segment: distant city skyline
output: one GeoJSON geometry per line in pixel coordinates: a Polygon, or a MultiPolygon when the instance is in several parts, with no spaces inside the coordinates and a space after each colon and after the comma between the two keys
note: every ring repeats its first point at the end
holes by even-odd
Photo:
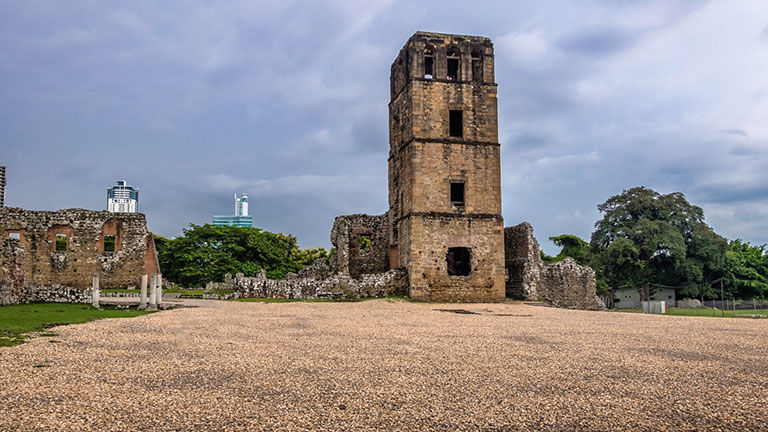
{"type": "Polygon", "coordinates": [[[570,233],[588,240],[600,215],[596,206],[625,189],[642,185],[663,193],[682,192],[690,202],[704,208],[707,221],[720,235],[759,244],[768,243],[768,108],[765,72],[768,68],[768,8],[763,0],[552,1],[535,3],[518,0],[455,3],[393,0],[347,1],[120,2],[107,0],[98,2],[1,2],[0,63],[0,163],[8,167],[6,205],[33,209],[104,208],[103,188],[120,177],[142,187],[140,211],[146,214],[149,228],[160,235],[175,236],[190,224],[210,223],[211,215],[231,208],[232,191],[247,191],[255,204],[249,212],[260,229],[294,234],[302,247],[330,246],[329,233],[335,216],[357,212],[381,215],[387,208],[388,111],[390,66],[405,39],[418,30],[488,36],[494,41],[504,225],[531,222],[543,249],[551,255],[559,250],[547,238],[570,233]]]}

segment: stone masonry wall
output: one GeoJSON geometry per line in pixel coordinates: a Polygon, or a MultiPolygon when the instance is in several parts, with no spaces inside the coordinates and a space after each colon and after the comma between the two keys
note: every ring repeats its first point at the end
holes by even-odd
{"type": "Polygon", "coordinates": [[[506,284],[507,297],[529,300],[543,299],[559,307],[592,310],[602,310],[606,307],[596,294],[595,274],[593,269],[578,264],[570,258],[551,264],[546,264],[541,260],[539,244],[533,235],[533,227],[524,221],[520,225],[504,228],[505,248],[505,264],[508,276],[506,284]]]}
{"type": "Polygon", "coordinates": [[[500,149],[498,141],[497,85],[494,81],[492,41],[485,37],[417,32],[405,44],[391,67],[391,100],[389,106],[389,211],[393,264],[408,270],[409,294],[413,299],[460,301],[498,301],[504,299],[503,219],[501,213],[500,149]],[[448,263],[456,249],[464,250],[472,264],[468,274],[449,274],[448,263]],[[425,55],[428,50],[434,54],[431,74],[425,71],[425,55]],[[455,60],[458,67],[454,74],[448,70],[455,60]],[[452,183],[455,193],[452,199],[452,183]]]}
{"type": "Polygon", "coordinates": [[[355,214],[336,217],[331,233],[331,241],[336,249],[334,269],[341,273],[348,273],[354,278],[364,274],[381,273],[388,271],[389,266],[388,254],[389,248],[388,214],[378,215],[355,214]],[[361,240],[364,235],[370,240],[370,247],[362,248],[361,240]]]}
{"type": "Polygon", "coordinates": [[[323,260],[316,260],[313,264],[303,269],[297,274],[288,274],[284,280],[273,280],[267,279],[264,270],[255,277],[246,277],[241,274],[237,274],[228,287],[217,284],[216,288],[223,289],[234,289],[237,297],[300,299],[329,298],[346,299],[353,299],[369,297],[378,297],[397,294],[404,294],[407,286],[407,278],[404,271],[398,269],[374,274],[362,274],[356,278],[347,273],[332,273],[323,260]]]}
{"type": "Polygon", "coordinates": [[[158,272],[154,243],[143,214],[117,213],[79,209],[71,209],[55,211],[31,211],[18,208],[0,208],[0,232],[2,264],[0,276],[0,296],[4,304],[33,301],[62,301],[85,302],[90,290],[93,273],[100,274],[100,288],[121,288],[138,285],[143,274],[158,272]],[[114,236],[114,250],[105,250],[105,236],[114,236]],[[56,250],[57,235],[64,235],[63,240],[64,250],[56,250]]]}

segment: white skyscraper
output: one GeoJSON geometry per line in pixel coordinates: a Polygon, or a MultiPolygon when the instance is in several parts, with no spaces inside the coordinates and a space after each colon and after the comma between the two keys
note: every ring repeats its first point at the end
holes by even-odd
{"type": "Polygon", "coordinates": [[[112,212],[127,213],[134,213],[138,212],[138,190],[129,185],[128,186],[124,180],[117,180],[115,185],[108,189],[107,188],[108,207],[108,211],[112,212]]]}
{"type": "Polygon", "coordinates": [[[213,215],[213,225],[218,226],[228,226],[251,227],[253,226],[252,217],[248,215],[248,198],[247,194],[239,194],[235,193],[234,197],[235,199],[235,215],[213,215]]]}
{"type": "Polygon", "coordinates": [[[237,194],[235,194],[235,216],[248,216],[248,198],[247,194],[241,194],[239,198],[237,194]]]}

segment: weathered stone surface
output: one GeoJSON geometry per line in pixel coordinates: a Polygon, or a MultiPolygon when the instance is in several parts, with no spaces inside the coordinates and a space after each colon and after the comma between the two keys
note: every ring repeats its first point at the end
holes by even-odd
{"type": "Polygon", "coordinates": [[[281,280],[275,280],[267,279],[264,270],[255,277],[246,277],[238,273],[233,280],[230,289],[234,289],[237,297],[301,299],[328,298],[353,299],[367,297],[377,297],[396,294],[404,294],[407,284],[406,274],[401,270],[392,270],[380,273],[368,274],[362,274],[356,278],[346,273],[331,273],[323,260],[318,260],[298,274],[281,280]]]}
{"type": "Polygon", "coordinates": [[[31,211],[18,208],[0,208],[0,237],[3,241],[0,298],[5,304],[32,301],[46,301],[45,296],[50,296],[49,301],[60,301],[72,297],[78,302],[84,301],[84,297],[72,294],[71,290],[90,291],[92,274],[99,273],[101,288],[122,288],[139,284],[141,275],[159,272],[152,235],[147,229],[144,214],[116,213],[78,209],[70,209],[55,211],[31,211]],[[64,250],[56,250],[56,235],[66,236],[64,250]],[[105,236],[114,236],[114,250],[105,250],[105,236]],[[10,234],[18,235],[18,239],[9,238],[10,234]]]}
{"type": "Polygon", "coordinates": [[[331,233],[331,241],[336,250],[333,268],[336,272],[348,273],[354,277],[364,274],[384,272],[388,270],[388,257],[389,243],[388,218],[387,214],[381,215],[354,214],[336,217],[331,233]],[[370,241],[370,245],[363,248],[361,242],[364,236],[370,241]]]}
{"type": "Polygon", "coordinates": [[[701,308],[702,306],[702,302],[697,299],[691,299],[685,298],[687,299],[679,300],[677,303],[677,307],[682,308],[701,308]]]}
{"type": "Polygon", "coordinates": [[[500,151],[497,122],[497,86],[494,81],[493,46],[489,38],[480,37],[417,32],[405,44],[391,67],[390,138],[389,172],[390,268],[403,267],[408,272],[410,296],[415,299],[473,301],[496,301],[504,298],[503,220],[501,214],[500,151]],[[471,269],[468,274],[448,274],[450,248],[468,249],[471,269]],[[449,74],[448,50],[455,50],[457,69],[455,76],[449,74]],[[462,201],[451,200],[451,183],[459,184],[464,196],[462,201]],[[425,64],[428,49],[434,53],[431,75],[426,77],[425,64]],[[457,112],[461,124],[451,131],[451,111],[457,112]]]}
{"type": "Polygon", "coordinates": [[[539,244],[533,234],[533,228],[527,221],[515,226],[504,228],[505,246],[505,261],[508,275],[506,290],[508,297],[529,300],[543,299],[554,305],[561,307],[592,310],[604,310],[605,306],[596,294],[595,274],[593,269],[578,264],[570,258],[556,263],[546,264],[541,260],[539,244]]]}

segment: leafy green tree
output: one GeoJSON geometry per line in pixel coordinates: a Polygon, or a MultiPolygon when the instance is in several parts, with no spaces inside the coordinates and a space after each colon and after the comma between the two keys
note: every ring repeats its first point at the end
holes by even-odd
{"type": "Polygon", "coordinates": [[[682,193],[673,193],[665,195],[644,187],[635,187],[612,197],[597,207],[604,215],[596,224],[590,243],[593,254],[597,256],[596,267],[600,276],[612,286],[641,286],[651,283],[690,287],[689,292],[696,293],[702,282],[714,280],[724,273],[727,241],[716,233],[705,223],[703,210],[687,201],[682,193]]]}
{"type": "Polygon", "coordinates": [[[283,279],[287,273],[298,271],[314,257],[323,258],[328,254],[321,248],[305,251],[300,249],[294,236],[263,231],[257,228],[247,227],[205,225],[191,225],[182,236],[169,240],[161,240],[158,253],[161,268],[168,279],[186,286],[201,286],[210,281],[222,281],[226,274],[242,273],[248,276],[254,276],[264,269],[268,278],[283,279]]]}
{"type": "Polygon", "coordinates": [[[766,245],[753,246],[738,239],[730,242],[726,257],[727,262],[724,283],[727,288],[726,293],[729,297],[748,298],[768,298],[768,255],[766,255],[766,245]]]}
{"type": "Polygon", "coordinates": [[[578,264],[588,266],[592,265],[593,258],[589,243],[574,235],[566,234],[549,238],[555,245],[561,247],[561,251],[548,262],[557,262],[569,257],[575,260],[578,264]]]}

